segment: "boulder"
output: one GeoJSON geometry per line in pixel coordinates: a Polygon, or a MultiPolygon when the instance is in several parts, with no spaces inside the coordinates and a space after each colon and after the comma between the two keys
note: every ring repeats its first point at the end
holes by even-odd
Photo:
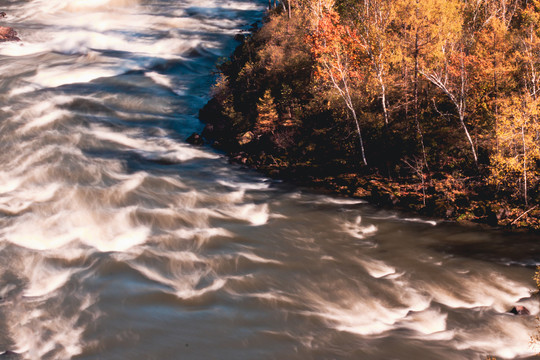
{"type": "Polygon", "coordinates": [[[529,310],[525,307],[520,305],[517,305],[510,310],[510,313],[512,313],[516,315],[530,315],[530,314],[529,310]]]}
{"type": "Polygon", "coordinates": [[[17,37],[17,33],[13,28],[9,27],[0,26],[0,42],[13,41],[19,41],[21,40],[17,37]]]}
{"type": "Polygon", "coordinates": [[[193,133],[193,134],[189,136],[186,140],[187,143],[197,146],[202,146],[204,143],[204,141],[202,137],[197,133],[193,133]]]}

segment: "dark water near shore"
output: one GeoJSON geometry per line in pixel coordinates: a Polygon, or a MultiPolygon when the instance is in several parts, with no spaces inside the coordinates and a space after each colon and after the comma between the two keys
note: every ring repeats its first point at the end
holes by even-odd
{"type": "Polygon", "coordinates": [[[376,209],[359,201],[318,194],[273,181],[232,165],[212,149],[191,147],[183,139],[202,128],[195,115],[208,99],[215,61],[233,51],[235,34],[263,16],[265,1],[77,0],[0,1],[0,10],[9,13],[0,25],[14,26],[23,43],[0,43],[0,351],[15,351],[0,358],[26,359],[484,359],[487,353],[502,358],[527,358],[539,350],[528,343],[536,324],[535,316],[514,316],[506,312],[519,302],[537,316],[540,306],[538,299],[532,297],[534,266],[540,263],[539,236],[465,228],[376,209]]]}

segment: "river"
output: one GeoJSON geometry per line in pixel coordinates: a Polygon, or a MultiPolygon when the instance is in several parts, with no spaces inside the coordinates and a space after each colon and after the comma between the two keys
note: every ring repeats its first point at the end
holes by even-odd
{"type": "Polygon", "coordinates": [[[534,267],[540,263],[539,236],[458,226],[379,209],[360,201],[321,194],[269,179],[233,164],[209,147],[195,148],[184,141],[194,131],[202,130],[196,114],[209,98],[216,62],[234,49],[234,35],[262,18],[265,2],[226,0],[0,0],[0,10],[9,14],[0,24],[16,28],[23,42],[0,44],[0,342],[0,359],[440,359],[528,358],[540,349],[529,344],[540,306],[538,299],[532,296],[534,267]],[[529,308],[532,316],[515,316],[507,312],[518,303],[529,308]]]}

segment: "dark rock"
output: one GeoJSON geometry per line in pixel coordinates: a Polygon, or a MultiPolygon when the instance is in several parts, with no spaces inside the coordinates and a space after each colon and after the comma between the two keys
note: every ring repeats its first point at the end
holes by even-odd
{"type": "Polygon", "coordinates": [[[491,226],[496,226],[498,225],[498,221],[497,214],[494,213],[496,212],[491,211],[487,213],[486,219],[486,223],[491,226]]]}
{"type": "Polygon", "coordinates": [[[7,14],[4,12],[0,12],[0,17],[2,18],[6,17],[7,14]]]}
{"type": "Polygon", "coordinates": [[[215,98],[213,98],[199,110],[199,118],[201,122],[206,123],[215,122],[215,119],[222,117],[222,112],[223,108],[219,101],[215,98]]]}
{"type": "Polygon", "coordinates": [[[193,133],[193,134],[189,136],[186,140],[187,143],[197,146],[202,146],[204,143],[204,141],[202,137],[197,133],[193,133]]]}
{"type": "Polygon", "coordinates": [[[516,315],[530,315],[530,314],[529,310],[526,307],[519,305],[514,307],[510,310],[510,313],[512,313],[516,315]]]}
{"type": "Polygon", "coordinates": [[[19,41],[21,40],[17,37],[17,33],[13,28],[0,26],[0,42],[13,41],[19,41]]]}
{"type": "Polygon", "coordinates": [[[234,40],[241,43],[244,43],[245,39],[245,35],[241,34],[238,34],[234,36],[234,40]]]}

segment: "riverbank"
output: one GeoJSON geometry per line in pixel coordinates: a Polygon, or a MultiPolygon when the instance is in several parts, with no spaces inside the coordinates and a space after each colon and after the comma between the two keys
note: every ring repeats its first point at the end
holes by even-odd
{"type": "Polygon", "coordinates": [[[439,174],[440,178],[431,178],[423,184],[412,179],[408,183],[402,179],[390,179],[374,173],[346,172],[326,176],[324,170],[305,164],[296,164],[291,166],[287,159],[273,157],[263,152],[251,152],[242,145],[234,146],[221,144],[228,143],[229,138],[225,138],[208,129],[217,124],[207,125],[204,132],[206,141],[219,150],[224,152],[231,162],[259,171],[267,176],[314,189],[318,191],[337,194],[342,196],[358,198],[380,207],[397,209],[417,214],[429,218],[453,221],[464,224],[482,224],[505,229],[521,229],[540,230],[540,209],[535,206],[525,209],[501,200],[486,200],[490,195],[489,190],[483,189],[480,182],[473,187],[464,187],[465,181],[473,183],[475,179],[457,179],[439,174]]]}
{"type": "Polygon", "coordinates": [[[441,115],[439,108],[449,105],[429,82],[419,83],[425,108],[415,124],[410,109],[401,108],[389,113],[394,119],[385,124],[375,99],[360,110],[363,137],[359,147],[355,123],[335,88],[325,86],[317,76],[321,66],[316,63],[311,44],[306,39],[306,14],[297,9],[293,16],[279,9],[270,11],[262,27],[253,29],[252,36],[238,36],[240,44],[230,58],[219,65],[220,77],[215,86],[212,99],[200,112],[200,120],[206,124],[202,136],[206,142],[227,154],[232,161],[256,169],[269,176],[320,190],[363,199],[378,206],[395,208],[416,213],[426,217],[469,223],[477,223],[506,228],[540,229],[540,207],[536,206],[540,195],[534,171],[529,171],[523,194],[519,172],[515,176],[516,186],[510,186],[495,176],[494,154],[488,139],[490,131],[480,136],[481,127],[473,128],[477,142],[474,162],[459,129],[448,115],[441,115]]]}

